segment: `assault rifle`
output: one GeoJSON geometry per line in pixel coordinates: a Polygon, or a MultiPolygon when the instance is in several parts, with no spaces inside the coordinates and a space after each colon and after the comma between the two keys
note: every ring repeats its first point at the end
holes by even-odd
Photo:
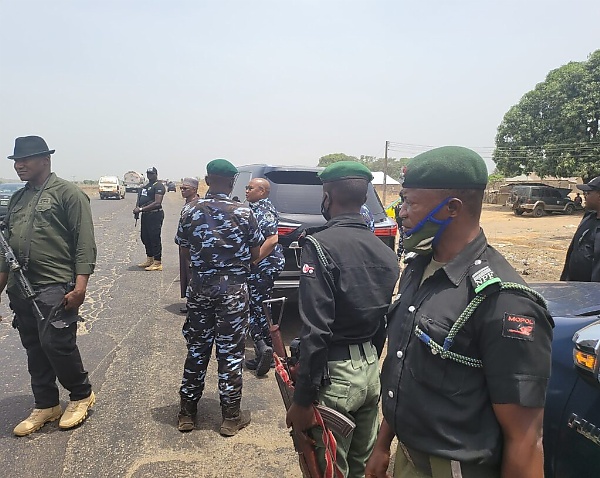
{"type": "Polygon", "coordinates": [[[36,294],[30,282],[24,274],[22,266],[18,261],[13,250],[12,250],[2,231],[2,227],[0,227],[0,249],[11,272],[13,272],[15,278],[20,292],[23,298],[30,302],[34,314],[38,320],[45,320],[35,300],[36,294]]]}
{"type": "MultiPolygon", "coordinates": [[[[287,412],[293,401],[294,385],[298,364],[298,355],[291,344],[291,356],[288,356],[281,334],[280,326],[286,298],[282,298],[263,300],[263,309],[268,322],[271,336],[276,364],[276,380],[287,412]],[[270,305],[277,302],[281,302],[277,322],[273,321],[270,305]],[[282,369],[278,368],[281,363],[282,369]]],[[[290,434],[299,457],[299,465],[305,478],[322,478],[323,474],[319,466],[314,447],[314,443],[305,432],[292,430],[290,434]]],[[[343,414],[331,408],[321,405],[314,405],[327,428],[347,438],[355,428],[355,424],[343,414]]]]}

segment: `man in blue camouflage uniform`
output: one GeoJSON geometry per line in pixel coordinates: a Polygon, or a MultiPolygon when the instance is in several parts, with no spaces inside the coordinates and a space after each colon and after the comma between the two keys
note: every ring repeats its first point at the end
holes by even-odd
{"type": "Polygon", "coordinates": [[[247,280],[250,270],[250,263],[259,257],[260,246],[264,239],[252,211],[229,198],[238,169],[226,160],[218,159],[207,164],[207,175],[205,179],[209,189],[204,199],[197,199],[180,219],[176,241],[183,249],[189,251],[192,270],[192,275],[188,291],[188,312],[183,328],[188,350],[180,391],[181,405],[178,417],[178,429],[183,432],[193,430],[197,404],[203,393],[207,367],[215,341],[219,380],[218,384],[223,420],[219,433],[225,436],[232,436],[250,423],[250,411],[240,409],[242,394],[242,363],[244,356],[249,304],[247,280]]]}
{"type": "Polygon", "coordinates": [[[251,275],[248,282],[250,295],[250,333],[255,345],[256,359],[246,361],[246,367],[250,370],[256,370],[256,376],[264,376],[270,368],[273,357],[272,343],[267,322],[263,308],[263,301],[271,298],[274,282],[283,268],[285,263],[282,247],[278,242],[278,213],[274,206],[268,198],[270,191],[270,182],[263,178],[253,178],[246,188],[246,198],[257,220],[260,229],[265,239],[261,247],[258,259],[252,263],[251,275]]]}

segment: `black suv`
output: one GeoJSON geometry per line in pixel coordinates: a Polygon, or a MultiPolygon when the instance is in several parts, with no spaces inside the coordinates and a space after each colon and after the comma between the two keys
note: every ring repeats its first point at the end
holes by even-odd
{"type": "MultiPolygon", "coordinates": [[[[297,291],[300,272],[300,248],[297,240],[304,228],[324,225],[325,221],[321,214],[322,184],[317,174],[322,168],[297,167],[292,166],[248,165],[239,167],[231,197],[242,202],[245,200],[245,187],[252,178],[260,177],[268,179],[271,186],[270,199],[279,213],[279,225],[278,230],[279,242],[283,247],[285,259],[285,267],[275,285],[275,295],[285,295],[293,299],[297,291]]],[[[394,250],[397,231],[397,223],[387,216],[374,188],[369,184],[366,204],[375,219],[375,233],[382,240],[394,250]]]]}
{"type": "Polygon", "coordinates": [[[0,184],[0,220],[3,220],[8,211],[8,203],[11,197],[14,193],[26,185],[23,181],[22,183],[6,183],[0,184]]]}
{"type": "Polygon", "coordinates": [[[567,195],[572,191],[567,188],[557,188],[541,184],[519,184],[513,186],[506,205],[512,208],[515,215],[521,215],[525,212],[530,212],[535,217],[542,217],[545,213],[558,212],[568,214],[572,214],[576,209],[576,205],[567,195]]]}

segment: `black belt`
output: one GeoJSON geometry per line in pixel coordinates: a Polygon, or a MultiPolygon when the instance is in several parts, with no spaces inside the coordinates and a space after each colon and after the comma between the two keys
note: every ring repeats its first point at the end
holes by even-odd
{"type": "Polygon", "coordinates": [[[361,342],[357,344],[330,344],[328,351],[328,361],[339,361],[352,359],[349,348],[350,345],[359,345],[361,356],[366,357],[365,351],[361,345],[365,342],[361,342]]]}
{"type": "Polygon", "coordinates": [[[142,214],[148,214],[156,212],[158,212],[162,211],[162,208],[158,208],[160,209],[155,209],[148,211],[142,211],[142,214]]]}

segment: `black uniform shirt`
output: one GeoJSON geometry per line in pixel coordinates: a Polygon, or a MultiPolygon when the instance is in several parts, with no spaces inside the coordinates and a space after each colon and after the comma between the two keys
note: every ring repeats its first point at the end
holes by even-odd
{"type": "Polygon", "coordinates": [[[143,186],[139,193],[138,198],[138,207],[143,207],[155,201],[155,195],[165,195],[165,188],[162,182],[158,180],[150,184],[150,182],[143,186]]]}
{"type": "Polygon", "coordinates": [[[498,252],[489,245],[482,231],[457,257],[438,270],[419,287],[420,280],[431,256],[419,256],[406,267],[401,278],[398,298],[388,313],[388,350],[382,371],[383,414],[399,440],[409,447],[443,458],[496,466],[501,462],[502,448],[501,430],[491,404],[517,404],[528,407],[543,407],[551,363],[552,317],[526,293],[506,291],[490,294],[460,330],[450,350],[456,353],[483,361],[483,368],[474,368],[432,353],[430,348],[414,334],[416,324],[437,343],[442,345],[452,325],[475,295],[475,287],[495,276],[506,282],[524,283],[518,274],[498,252]]]}
{"type": "Polygon", "coordinates": [[[299,292],[299,308],[303,326],[301,337],[300,354],[301,358],[294,396],[294,401],[300,405],[306,406],[316,400],[321,382],[330,344],[359,344],[373,339],[377,332],[384,333],[384,316],[388,309],[399,273],[397,258],[394,252],[370,231],[361,215],[357,213],[340,215],[328,221],[326,227],[312,236],[318,240],[325,252],[334,280],[332,284],[319,260],[314,245],[307,240],[302,250],[299,292]]]}
{"type": "Polygon", "coordinates": [[[568,250],[563,271],[560,279],[570,281],[581,281],[585,282],[594,281],[600,281],[600,232],[598,228],[600,224],[596,211],[591,211],[585,214],[575,233],[568,250]]]}

